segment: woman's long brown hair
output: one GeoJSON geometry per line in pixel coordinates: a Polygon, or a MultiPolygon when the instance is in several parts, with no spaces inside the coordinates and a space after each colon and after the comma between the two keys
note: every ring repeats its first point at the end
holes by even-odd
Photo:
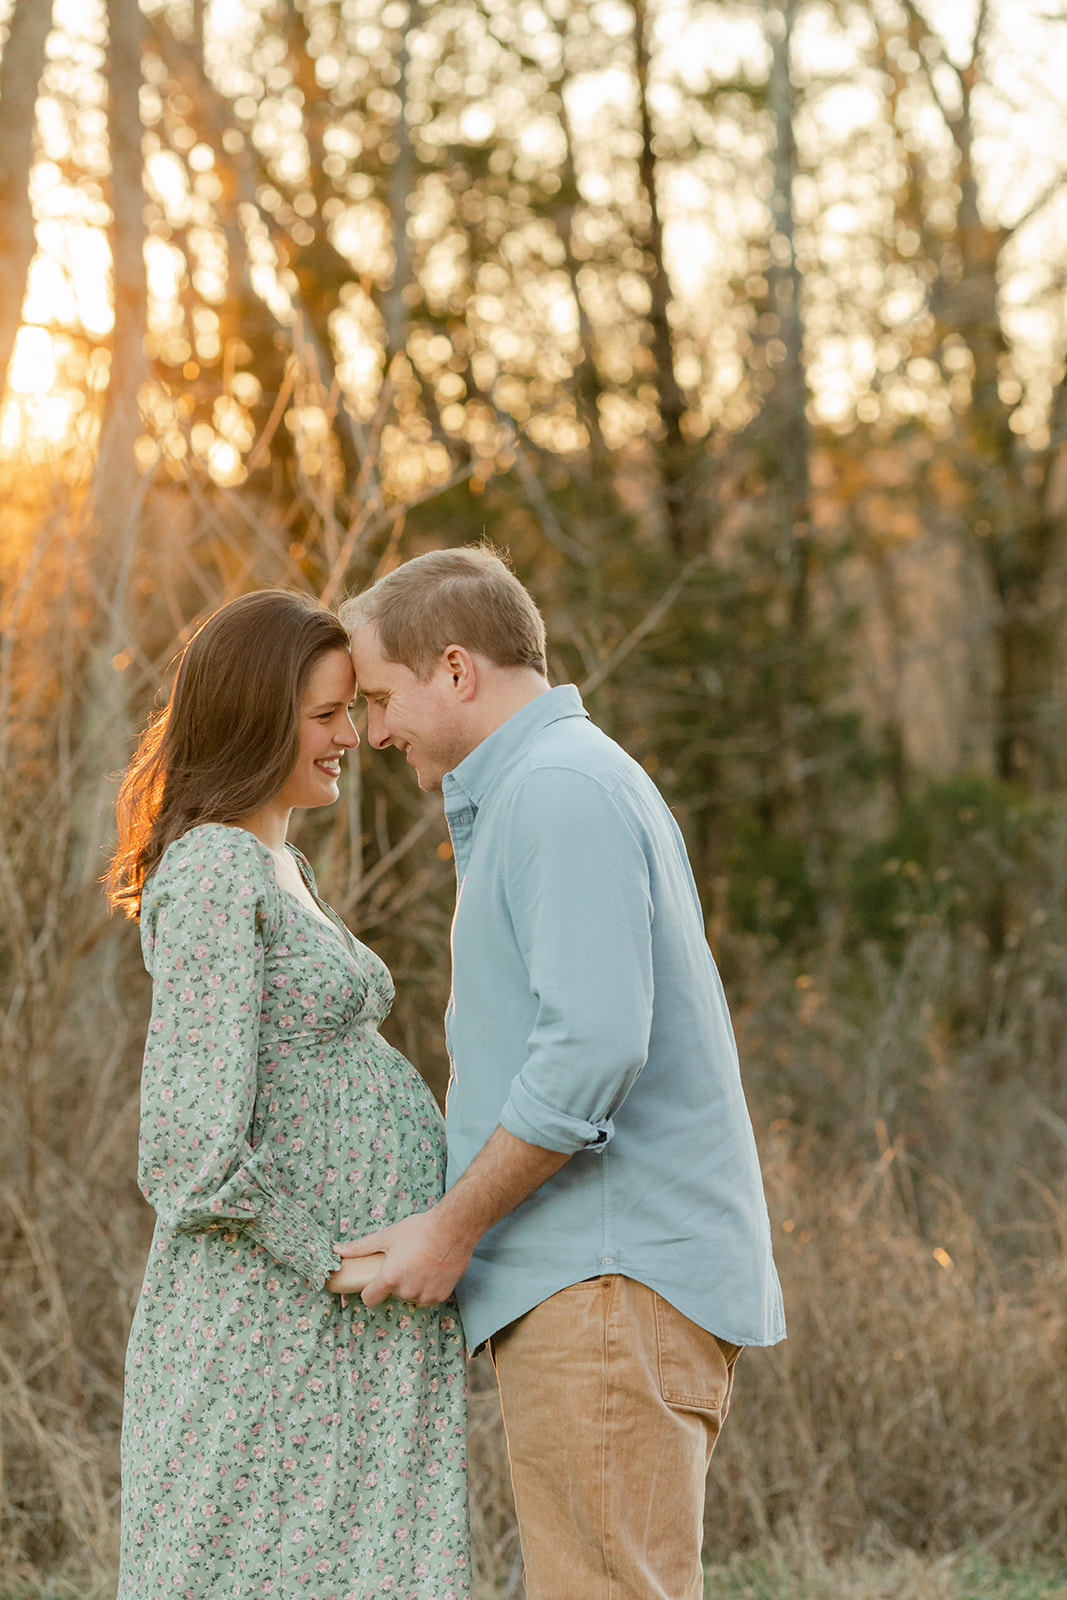
{"type": "Polygon", "coordinates": [[[110,904],[138,918],[143,887],[170,843],[201,822],[233,823],[259,809],[280,791],[295,762],[298,749],[300,711],[313,664],[325,652],[348,649],[348,636],[336,617],[303,594],[266,589],[243,596],[214,613],[184,647],[168,706],[148,725],[120,786],[117,802],[118,842],[106,881],[110,904]]]}

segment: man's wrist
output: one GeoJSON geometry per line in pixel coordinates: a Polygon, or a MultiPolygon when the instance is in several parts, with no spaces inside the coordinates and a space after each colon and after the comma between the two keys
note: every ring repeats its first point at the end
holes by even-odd
{"type": "Polygon", "coordinates": [[[567,1163],[571,1157],[522,1141],[499,1125],[469,1166],[436,1205],[444,1252],[462,1254],[468,1262],[481,1238],[567,1163]]]}
{"type": "Polygon", "coordinates": [[[478,1242],[490,1224],[479,1217],[478,1208],[471,1205],[472,1196],[464,1193],[465,1186],[448,1190],[430,1211],[442,1239],[442,1258],[457,1255],[471,1256],[478,1242]]]}

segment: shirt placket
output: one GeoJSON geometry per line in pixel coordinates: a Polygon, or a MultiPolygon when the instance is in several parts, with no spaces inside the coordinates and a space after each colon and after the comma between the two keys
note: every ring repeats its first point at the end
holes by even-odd
{"type": "Polygon", "coordinates": [[[450,773],[445,779],[445,812],[451,840],[456,867],[458,884],[462,885],[469,861],[472,846],[473,830],[478,808],[459,786],[450,773]]]}

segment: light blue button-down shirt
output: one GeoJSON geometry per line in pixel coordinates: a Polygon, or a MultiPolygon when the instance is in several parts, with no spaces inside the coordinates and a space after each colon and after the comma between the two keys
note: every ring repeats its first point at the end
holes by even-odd
{"type": "Polygon", "coordinates": [[[561,1288],[604,1272],[620,1272],[650,1286],[697,1323],[736,1345],[770,1345],[785,1336],[784,1319],[760,1171],[723,989],[706,941],[699,901],[680,832],[664,801],[641,767],[590,722],[575,688],[563,685],[535,698],[491,735],[442,781],[457,870],[458,896],[453,928],[453,985],[446,1023],[451,1069],[447,1108],[450,1184],[467,1167],[499,1124],[524,1141],[573,1156],[558,1174],[484,1236],[457,1291],[470,1348],[561,1288]]]}

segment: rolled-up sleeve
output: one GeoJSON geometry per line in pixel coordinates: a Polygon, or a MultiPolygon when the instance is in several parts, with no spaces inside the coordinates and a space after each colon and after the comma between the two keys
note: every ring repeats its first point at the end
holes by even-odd
{"type": "Polygon", "coordinates": [[[652,1017],[653,981],[649,871],[640,840],[608,790],[594,778],[567,768],[536,769],[520,783],[511,803],[503,855],[506,896],[515,935],[527,969],[536,1012],[523,1067],[513,1081],[499,1119],[506,1130],[524,1141],[564,1154],[604,1147],[613,1135],[612,1118],[646,1062],[652,1017]]]}

